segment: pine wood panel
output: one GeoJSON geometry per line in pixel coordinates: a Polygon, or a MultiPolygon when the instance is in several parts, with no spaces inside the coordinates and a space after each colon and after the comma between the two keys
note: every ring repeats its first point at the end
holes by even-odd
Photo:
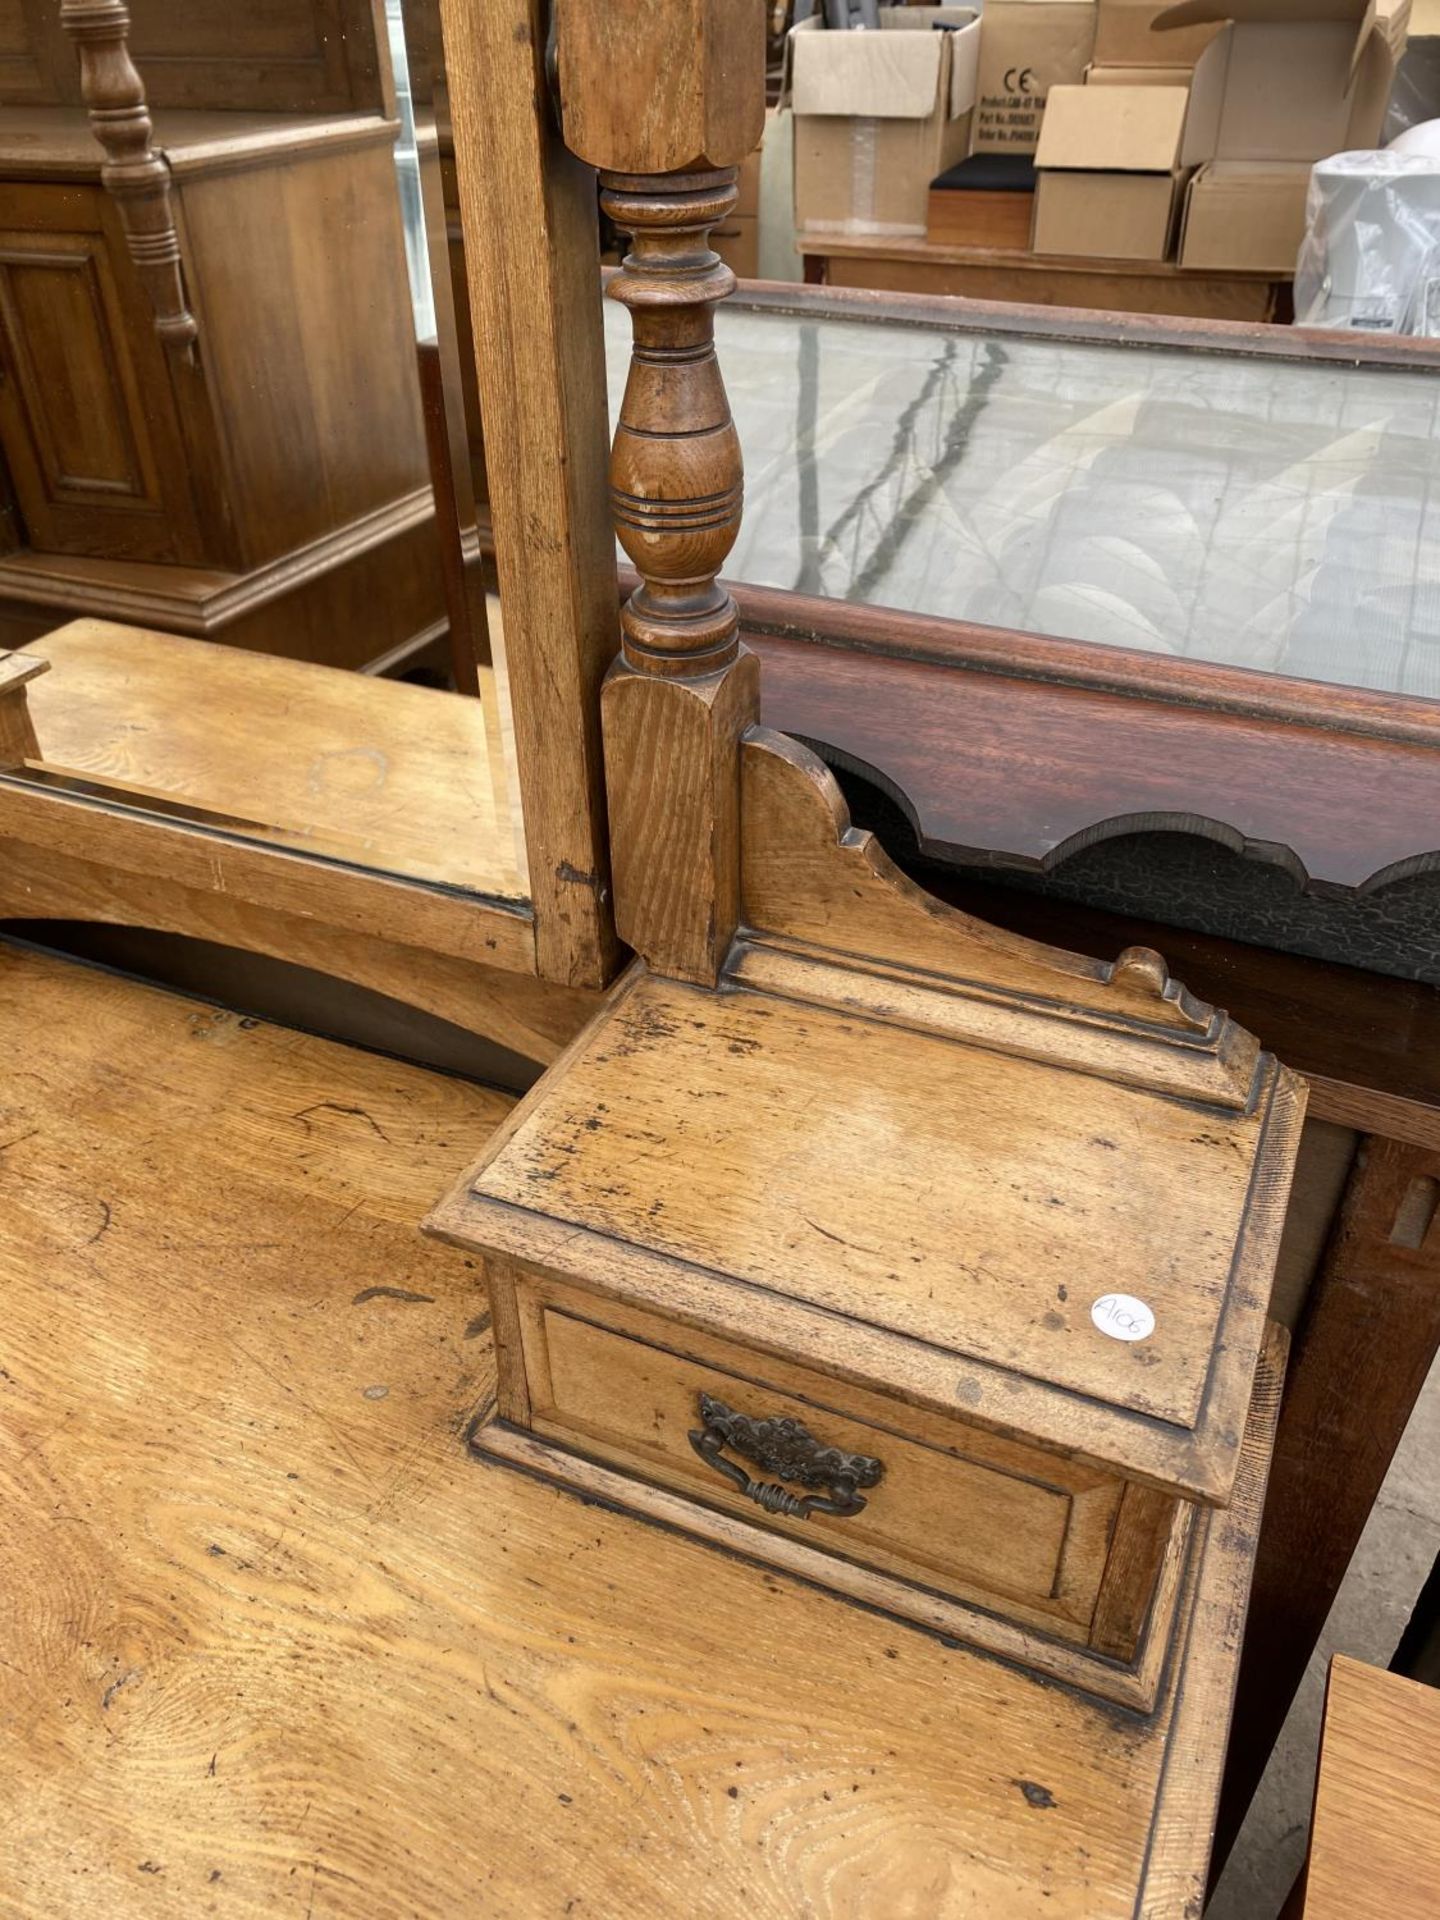
{"type": "Polygon", "coordinates": [[[260,565],[427,483],[428,472],[401,222],[395,187],[393,126],[376,119],[352,123],[353,145],[284,145],[282,127],[232,143],[227,165],[223,125],[208,155],[174,155],[187,282],[199,323],[240,557],[245,566],[260,565]]]}
{"type": "Polygon", "coordinates": [[[1440,1904],[1440,1691],[1339,1654],[1330,1669],[1303,1910],[1304,1920],[1430,1920],[1440,1904]]]}
{"type": "Polygon", "coordinates": [[[1210,1559],[1179,1703],[1168,1692],[1157,1728],[671,1535],[465,1458],[458,1430],[490,1391],[491,1361],[472,1270],[415,1240],[410,1224],[456,1148],[500,1115],[498,1097],[35,956],[0,954],[0,1040],[12,1064],[0,1161],[7,1310],[0,1401],[7,1553],[0,1800],[6,1827],[5,1920],[345,1914],[346,1920],[633,1913],[767,1920],[956,1920],[975,1912],[1081,1920],[1179,1913],[1203,1864],[1206,1770],[1233,1652],[1236,1548],[1259,1498],[1251,1454],[1241,1510],[1210,1559]],[[1161,1785],[1163,1732],[1179,1740],[1161,1785]]]}

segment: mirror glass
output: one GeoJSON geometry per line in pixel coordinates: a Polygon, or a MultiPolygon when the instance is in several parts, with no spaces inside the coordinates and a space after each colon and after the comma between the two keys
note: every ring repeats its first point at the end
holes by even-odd
{"type": "MultiPolygon", "coordinates": [[[[126,209],[101,178],[107,70],[67,40],[56,8],[0,8],[0,155],[8,197],[0,266],[0,645],[47,661],[25,692],[37,749],[0,773],[93,803],[185,820],[310,856],[521,903],[528,891],[508,714],[501,610],[496,599],[436,1],[364,0],[297,0],[249,9],[223,0],[129,0],[128,41],[168,177],[174,261],[152,245],[136,265],[126,209]]],[[[127,32],[119,6],[106,27],[127,32]]]]}
{"type": "MultiPolygon", "coordinates": [[[[746,518],[726,572],[739,581],[972,622],[1394,692],[1440,698],[1440,384],[1432,370],[1267,357],[1235,351],[1087,344],[985,331],[961,311],[932,325],[823,315],[826,294],[780,293],[732,299],[717,314],[717,339],[746,460],[746,518]]],[[[624,313],[606,313],[612,406],[627,356],[624,313]]]]}

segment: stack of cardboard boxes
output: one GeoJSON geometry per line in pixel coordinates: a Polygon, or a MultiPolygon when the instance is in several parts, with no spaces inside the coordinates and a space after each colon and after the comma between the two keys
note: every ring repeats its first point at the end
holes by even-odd
{"type": "Polygon", "coordinates": [[[961,6],[898,6],[882,10],[880,33],[835,32],[808,22],[791,35],[787,87],[795,118],[795,207],[801,248],[806,234],[935,238],[959,245],[1024,245],[1045,255],[1164,262],[1205,271],[1292,272],[1302,232],[1311,164],[1337,151],[1378,145],[1404,29],[1405,0],[1007,0],[985,0],[982,14],[961,6]]]}

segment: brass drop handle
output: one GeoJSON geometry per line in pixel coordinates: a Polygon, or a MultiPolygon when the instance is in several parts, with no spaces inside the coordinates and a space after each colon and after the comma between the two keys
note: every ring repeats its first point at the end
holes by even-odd
{"type": "Polygon", "coordinates": [[[868,1503],[857,1489],[876,1486],[884,1471],[880,1459],[850,1453],[818,1441],[800,1421],[782,1415],[759,1420],[735,1412],[713,1396],[702,1392],[697,1401],[703,1428],[688,1433],[696,1454],[766,1512],[804,1520],[817,1513],[846,1517],[861,1512],[868,1503]],[[796,1495],[779,1482],[755,1480],[745,1468],[723,1456],[726,1444],[765,1471],[812,1488],[828,1488],[825,1494],[796,1495]]]}

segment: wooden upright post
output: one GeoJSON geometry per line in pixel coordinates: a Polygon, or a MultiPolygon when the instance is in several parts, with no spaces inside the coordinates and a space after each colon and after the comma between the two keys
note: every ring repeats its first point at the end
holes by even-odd
{"type": "Polygon", "coordinates": [[[601,680],[617,646],[614,544],[603,505],[606,417],[594,174],[566,152],[555,125],[546,72],[545,0],[440,0],[490,496],[539,974],[552,982],[603,987],[619,961],[609,919],[609,883],[598,705],[601,680]]]}
{"type": "Polygon", "coordinates": [[[604,686],[602,701],[617,929],[657,972],[714,985],[736,927],[739,911],[739,741],[758,715],[758,665],[739,642],[737,609],[716,578],[739,530],[743,481],[740,449],[714,348],[712,306],[734,288],[734,276],[708,245],[709,231],[734,207],[737,166],[760,141],[764,117],[764,0],[556,0],[556,29],[562,128],[570,149],[600,169],[603,206],[634,242],[609,292],[631,312],[635,346],[610,465],[612,510],[620,540],[643,578],[622,614],[623,650],[604,686]]]}

